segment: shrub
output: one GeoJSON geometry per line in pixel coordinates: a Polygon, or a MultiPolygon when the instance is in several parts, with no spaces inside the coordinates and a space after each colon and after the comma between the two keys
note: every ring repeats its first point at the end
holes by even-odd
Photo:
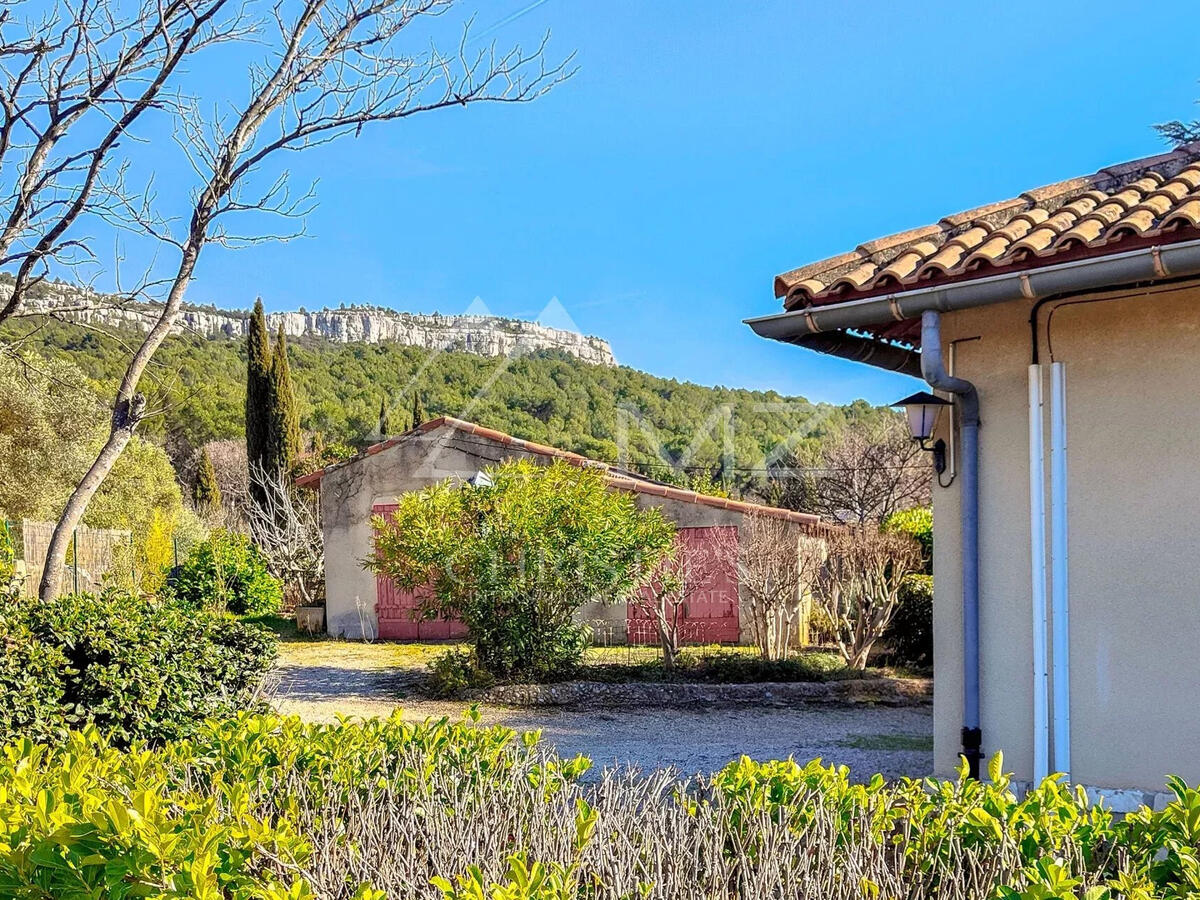
{"type": "Polygon", "coordinates": [[[275,638],[262,629],[186,608],[176,603],[110,591],[102,595],[67,595],[47,603],[21,598],[6,605],[0,613],[0,639],[8,652],[0,666],[0,739],[24,736],[51,741],[68,729],[94,724],[120,746],[139,740],[162,742],[188,733],[205,717],[231,714],[239,708],[274,660],[275,638]]]}
{"type": "Polygon", "coordinates": [[[898,597],[897,607],[885,636],[885,640],[892,655],[899,661],[915,665],[926,666],[933,664],[933,576],[913,574],[908,576],[902,584],[898,597]]]}
{"type": "Polygon", "coordinates": [[[237,615],[254,616],[274,615],[280,611],[282,600],[282,583],[268,572],[265,558],[246,536],[226,530],[216,530],[205,540],[196,544],[172,578],[170,589],[174,597],[191,608],[230,612],[237,615]]]}
{"type": "Polygon", "coordinates": [[[375,518],[374,553],[366,562],[374,571],[409,589],[425,589],[421,610],[426,617],[460,618],[467,625],[478,663],[495,676],[547,677],[574,667],[588,642],[588,630],[572,620],[573,613],[587,601],[614,602],[626,599],[646,583],[672,545],[675,529],[656,509],[639,509],[630,493],[609,489],[604,471],[574,467],[562,461],[546,466],[517,460],[487,470],[491,485],[475,487],[446,482],[400,497],[392,515],[375,518]]]}
{"type": "Polygon", "coordinates": [[[473,653],[469,651],[451,650],[436,657],[429,665],[431,672],[430,684],[431,692],[436,697],[447,698],[462,697],[467,691],[491,687],[496,680],[487,671],[480,667],[473,653]]]}
{"type": "Polygon", "coordinates": [[[119,751],[92,729],[46,747],[22,740],[0,753],[0,897],[219,897],[225,900],[382,900],[383,896],[435,900],[602,900],[773,897],[819,900],[904,897],[950,900],[1048,900],[1056,898],[1185,900],[1200,882],[1200,793],[1172,779],[1176,799],[1161,811],[1137,810],[1122,821],[1052,777],[1018,800],[997,756],[989,766],[989,780],[853,780],[845,767],[741,759],[709,777],[680,781],[668,773],[603,772],[593,784],[580,781],[590,764],[585,758],[562,760],[507,728],[441,721],[406,723],[400,717],[314,726],[292,718],[247,715],[202,726],[191,738],[150,750],[119,751]]]}
{"type": "Polygon", "coordinates": [[[0,599],[11,591],[16,573],[16,549],[12,528],[0,513],[0,599]]]}
{"type": "Polygon", "coordinates": [[[882,528],[885,532],[907,534],[918,542],[921,548],[925,574],[932,576],[933,529],[933,512],[931,507],[922,506],[900,511],[889,516],[882,522],[882,528]]]}
{"type": "Polygon", "coordinates": [[[589,666],[587,673],[588,680],[618,683],[629,681],[642,682],[694,682],[718,684],[824,682],[864,678],[864,672],[848,667],[838,654],[820,651],[804,651],[779,660],[772,660],[738,650],[688,647],[681,651],[674,667],[670,670],[665,669],[660,660],[628,663],[606,663],[589,666]]]}

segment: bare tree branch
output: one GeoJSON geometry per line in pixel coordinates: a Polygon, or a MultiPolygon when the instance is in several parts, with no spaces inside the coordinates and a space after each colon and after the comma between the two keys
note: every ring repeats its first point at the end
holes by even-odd
{"type": "Polygon", "coordinates": [[[832,536],[829,542],[829,554],[817,581],[816,598],[832,623],[840,653],[851,667],[865,669],[873,646],[882,637],[896,610],[901,584],[908,575],[920,571],[922,560],[919,545],[907,535],[883,532],[877,526],[869,525],[860,528],[846,529],[832,536]]]}
{"type": "Polygon", "coordinates": [[[211,241],[228,241],[221,219],[234,213],[271,211],[288,217],[291,210],[278,204],[278,178],[254,193],[261,167],[282,154],[304,151],[341,136],[357,134],[365,124],[401,120],[425,111],[483,102],[525,102],[536,98],[570,75],[569,62],[546,66],[543,41],[532,54],[517,48],[499,55],[493,47],[468,58],[465,37],[456,57],[445,57],[435,49],[416,55],[399,46],[402,33],[418,20],[448,10],[454,0],[303,0],[290,19],[282,3],[272,8],[278,36],[272,54],[250,70],[250,96],[235,115],[200,117],[198,102],[179,109],[180,137],[191,147],[190,160],[206,180],[196,194],[185,234],[178,240],[179,260],[161,312],[130,360],[116,394],[109,436],[87,473],[70,496],[51,539],[39,593],[46,598],[58,594],[62,566],[72,530],[146,414],[146,399],[137,391],[140,379],[177,317],[203,248],[211,241]]]}
{"type": "Polygon", "coordinates": [[[720,543],[718,552],[727,563],[737,568],[738,582],[743,592],[742,619],[748,623],[754,641],[765,659],[772,660],[786,659],[796,641],[799,625],[814,582],[825,555],[825,539],[808,534],[798,525],[783,519],[759,515],[747,515],[743,520],[737,540],[720,543]]]}
{"type": "Polygon", "coordinates": [[[117,176],[109,182],[103,178],[122,140],[133,140],[132,127],[149,110],[170,110],[180,103],[168,84],[182,61],[212,43],[239,39],[247,30],[240,10],[222,21],[217,17],[236,6],[232,0],[170,0],[146,3],[129,18],[120,18],[116,0],[81,0],[77,6],[61,0],[47,21],[26,24],[26,33],[16,39],[11,54],[0,53],[0,171],[16,168],[0,228],[0,265],[16,265],[14,286],[0,312],[0,322],[16,314],[29,290],[47,277],[51,263],[70,266],[95,258],[86,240],[66,236],[87,213],[102,216],[131,202],[124,185],[125,162],[117,162],[117,176]],[[4,55],[14,55],[18,64],[5,66],[4,55]]]}

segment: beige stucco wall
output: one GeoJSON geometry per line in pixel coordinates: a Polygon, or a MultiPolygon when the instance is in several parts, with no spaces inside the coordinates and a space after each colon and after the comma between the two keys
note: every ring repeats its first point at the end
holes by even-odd
{"type": "MultiPolygon", "coordinates": [[[[1073,780],[1097,786],[1159,789],[1169,772],[1200,782],[1200,717],[1193,712],[1200,679],[1200,542],[1196,526],[1200,504],[1200,289],[1178,288],[1100,302],[1062,304],[1052,314],[1049,333],[1054,359],[1066,365],[1073,780]]],[[[1004,752],[1006,768],[1027,779],[1032,775],[1032,655],[1028,435],[1029,302],[1020,302],[944,315],[943,337],[956,374],[974,381],[980,394],[981,623],[982,721],[984,753],[1004,752]]],[[[948,489],[935,488],[935,757],[938,774],[950,774],[956,765],[961,723],[962,659],[958,481],[948,489]]],[[[1046,323],[1051,304],[1040,315],[1042,363],[1050,362],[1046,323]]]]}
{"type": "MultiPolygon", "coordinates": [[[[446,428],[414,436],[379,453],[326,473],[320,487],[322,523],[326,557],[326,605],[328,633],[353,639],[374,638],[377,634],[375,577],[361,563],[370,551],[371,531],[370,518],[373,505],[392,502],[396,496],[453,477],[468,477],[488,465],[506,458],[526,457],[545,462],[545,457],[515,451],[482,438],[446,428]]],[[[740,512],[637,493],[636,501],[642,508],[657,507],[681,528],[721,525],[742,525],[740,512]]],[[[625,605],[596,603],[588,603],[576,613],[577,620],[589,623],[599,642],[622,643],[626,635],[626,612],[625,605]]],[[[742,643],[751,639],[743,626],[742,643]]]]}

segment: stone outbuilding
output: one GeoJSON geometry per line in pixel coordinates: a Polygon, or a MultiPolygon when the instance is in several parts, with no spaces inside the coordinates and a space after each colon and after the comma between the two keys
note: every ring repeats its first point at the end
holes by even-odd
{"type": "MultiPolygon", "coordinates": [[[[398,496],[452,478],[466,480],[495,463],[522,458],[545,462],[556,460],[605,469],[611,489],[633,492],[639,507],[659,507],[677,526],[684,541],[724,541],[740,535],[747,515],[774,517],[796,524],[804,533],[821,537],[828,529],[817,516],[699,493],[666,485],[568,451],[523,440],[468,422],[444,416],[370,447],[360,455],[298,479],[298,485],[319,490],[326,563],[326,627],[329,634],[355,639],[445,639],[463,636],[461,623],[415,620],[416,598],[366,569],[363,562],[371,550],[372,516],[389,512],[398,496]]],[[[731,564],[706,574],[706,582],[690,592],[681,634],[690,643],[747,643],[752,640],[741,614],[743,599],[736,568],[731,564]]],[[[590,604],[578,614],[592,626],[598,643],[652,643],[655,639],[653,624],[627,604],[590,604]]],[[[806,621],[800,628],[802,640],[806,632],[806,621]]]]}

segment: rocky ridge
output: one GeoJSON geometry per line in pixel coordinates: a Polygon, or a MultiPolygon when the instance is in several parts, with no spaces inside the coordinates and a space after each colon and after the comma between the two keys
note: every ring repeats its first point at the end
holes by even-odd
{"type": "MultiPolygon", "coordinates": [[[[413,314],[370,305],[352,305],[308,311],[268,313],[266,322],[273,332],[281,326],[288,337],[321,339],[341,343],[357,342],[368,343],[392,342],[434,350],[458,350],[489,357],[517,355],[543,350],[560,350],[590,364],[617,365],[609,343],[603,339],[524,320],[482,315],[413,314]]],[[[55,283],[44,285],[24,303],[27,313],[52,313],[62,318],[103,327],[147,327],[157,314],[157,307],[145,304],[132,304],[74,286],[55,283]]],[[[250,313],[240,310],[224,310],[213,307],[187,306],[181,313],[172,332],[196,334],[210,339],[239,338],[248,332],[250,313]]],[[[7,297],[9,285],[0,283],[0,298],[7,297]]]]}

